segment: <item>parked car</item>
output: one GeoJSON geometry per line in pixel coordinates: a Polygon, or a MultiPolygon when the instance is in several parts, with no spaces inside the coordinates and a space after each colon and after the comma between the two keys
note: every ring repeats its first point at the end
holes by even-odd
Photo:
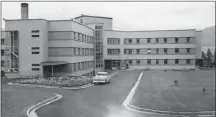
{"type": "Polygon", "coordinates": [[[108,72],[98,72],[94,78],[93,76],[93,84],[102,83],[109,83],[111,80],[111,78],[108,74],[108,72]]]}

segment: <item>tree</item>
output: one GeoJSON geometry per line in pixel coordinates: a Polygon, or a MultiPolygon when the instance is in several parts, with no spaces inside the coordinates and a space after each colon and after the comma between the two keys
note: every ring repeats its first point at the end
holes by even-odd
{"type": "Polygon", "coordinates": [[[203,50],[202,52],[203,64],[205,67],[206,65],[206,54],[203,50]]]}
{"type": "Polygon", "coordinates": [[[206,56],[206,60],[208,67],[212,67],[213,66],[212,62],[212,58],[213,56],[211,51],[210,48],[208,48],[206,56]]]}

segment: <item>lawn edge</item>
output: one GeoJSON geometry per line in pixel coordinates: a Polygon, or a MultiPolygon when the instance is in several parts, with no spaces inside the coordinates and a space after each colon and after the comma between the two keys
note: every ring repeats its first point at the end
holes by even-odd
{"type": "Polygon", "coordinates": [[[94,85],[91,83],[89,83],[85,85],[78,87],[66,87],[54,86],[40,85],[30,84],[26,84],[14,83],[10,82],[6,84],[11,85],[23,86],[32,87],[36,87],[49,88],[56,88],[69,89],[75,89],[73,90],[77,89],[81,89],[86,88],[94,85]]]}
{"type": "Polygon", "coordinates": [[[35,111],[44,106],[56,101],[61,99],[63,96],[59,94],[54,94],[56,95],[52,97],[45,100],[34,105],[29,108],[28,109],[26,113],[28,117],[38,117],[35,111]]]}
{"type": "Polygon", "coordinates": [[[126,106],[127,109],[139,112],[151,114],[166,115],[183,115],[192,114],[196,114],[200,115],[198,114],[204,115],[202,114],[211,115],[215,115],[215,111],[206,111],[192,112],[189,111],[185,112],[168,111],[153,110],[152,109],[142,108],[129,104],[127,105],[126,106]]]}

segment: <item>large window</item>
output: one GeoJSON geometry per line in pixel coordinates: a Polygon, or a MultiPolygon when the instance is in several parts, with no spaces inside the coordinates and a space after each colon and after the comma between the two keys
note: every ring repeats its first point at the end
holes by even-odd
{"type": "Polygon", "coordinates": [[[147,43],[151,43],[151,39],[149,38],[147,38],[147,43]]]}
{"type": "Polygon", "coordinates": [[[190,62],[191,64],[190,59],[186,59],[186,64],[190,64],[190,62]]]}
{"type": "Polygon", "coordinates": [[[156,59],[156,64],[159,64],[159,59],[156,59]]]}
{"type": "Polygon", "coordinates": [[[151,59],[147,59],[147,64],[151,64],[151,59]]]}
{"type": "Polygon", "coordinates": [[[160,49],[156,48],[156,52],[158,55],[159,50],[160,49]]]}
{"type": "Polygon", "coordinates": [[[186,39],[188,44],[190,41],[190,37],[187,37],[186,39]]]}
{"type": "Polygon", "coordinates": [[[132,60],[127,61],[129,62],[129,65],[132,65],[132,60]]]}
{"type": "Polygon", "coordinates": [[[180,38],[175,38],[175,43],[178,43],[178,39],[180,38]]]}
{"type": "Polygon", "coordinates": [[[4,55],[5,53],[5,51],[3,50],[1,50],[1,55],[4,55]]]}
{"type": "Polygon", "coordinates": [[[140,54],[140,49],[136,49],[136,54],[140,54]]]}
{"type": "Polygon", "coordinates": [[[164,48],[164,53],[167,54],[167,48],[164,48]]]}
{"type": "Polygon", "coordinates": [[[32,37],[39,37],[39,35],[32,35],[32,37]]]}
{"type": "Polygon", "coordinates": [[[156,38],[156,43],[160,42],[159,41],[159,38],[156,38]]]}
{"type": "Polygon", "coordinates": [[[179,53],[179,48],[175,48],[175,53],[179,53]]]}
{"type": "Polygon", "coordinates": [[[175,59],[175,64],[179,64],[179,59],[175,59]]]}
{"type": "Polygon", "coordinates": [[[168,62],[168,60],[166,59],[164,59],[164,64],[167,64],[168,62]]]}
{"type": "Polygon", "coordinates": [[[132,49],[128,49],[128,54],[132,54],[132,49]]]}
{"type": "Polygon", "coordinates": [[[136,64],[139,65],[140,65],[140,60],[136,60],[136,64]]]}
{"type": "Polygon", "coordinates": [[[147,54],[151,54],[151,49],[149,47],[147,50],[147,54]]]}
{"type": "Polygon", "coordinates": [[[120,38],[108,38],[107,40],[107,44],[120,44],[120,38]]]}
{"type": "Polygon", "coordinates": [[[120,49],[107,49],[108,56],[109,55],[120,55],[120,49]]]}
{"type": "Polygon", "coordinates": [[[167,38],[164,38],[164,43],[167,43],[167,38]]]}
{"type": "Polygon", "coordinates": [[[132,39],[128,39],[128,43],[131,44],[132,43],[132,39]]]}
{"type": "Polygon", "coordinates": [[[136,40],[137,45],[138,44],[140,43],[140,39],[138,37],[136,40]]]}
{"type": "Polygon", "coordinates": [[[189,52],[190,54],[190,48],[186,48],[188,54],[189,52]]]}

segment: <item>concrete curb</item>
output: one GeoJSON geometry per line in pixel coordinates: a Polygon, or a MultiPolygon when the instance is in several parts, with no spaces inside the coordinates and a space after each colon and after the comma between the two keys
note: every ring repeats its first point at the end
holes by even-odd
{"type": "Polygon", "coordinates": [[[65,87],[53,86],[39,85],[31,84],[27,84],[13,83],[11,83],[11,82],[6,84],[11,85],[23,86],[32,87],[36,87],[49,88],[56,88],[69,89],[73,89],[73,90],[86,88],[94,85],[92,83],[89,83],[89,84],[78,87],[65,87]]]}
{"type": "Polygon", "coordinates": [[[207,111],[193,112],[182,112],[168,111],[162,111],[149,109],[137,107],[129,104],[128,106],[127,104],[127,108],[132,109],[130,110],[135,110],[140,112],[152,114],[165,115],[186,115],[190,114],[205,115],[215,115],[215,111],[207,111]]]}
{"type": "Polygon", "coordinates": [[[26,113],[28,117],[38,117],[35,111],[40,108],[51,103],[61,99],[62,97],[63,96],[59,94],[55,94],[55,96],[47,99],[41,102],[36,104],[37,105],[34,105],[28,109],[26,113]]]}

